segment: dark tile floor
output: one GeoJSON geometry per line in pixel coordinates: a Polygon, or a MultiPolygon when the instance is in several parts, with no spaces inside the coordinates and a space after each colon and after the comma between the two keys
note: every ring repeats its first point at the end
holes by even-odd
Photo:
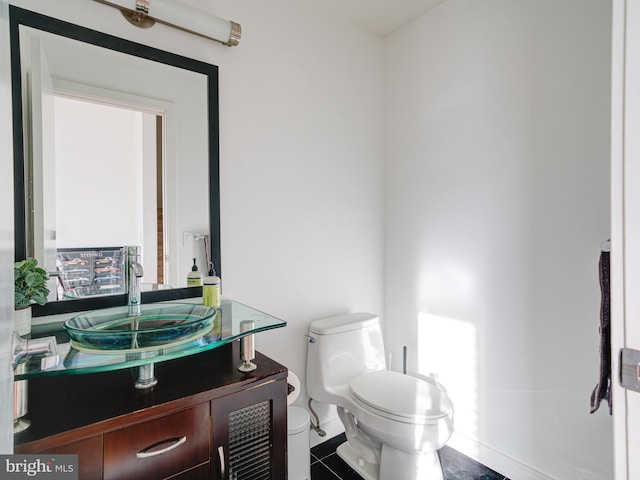
{"type": "MultiPolygon", "coordinates": [[[[346,440],[345,435],[341,434],[316,446],[311,449],[311,474],[312,480],[363,480],[360,476],[353,470],[335,453],[338,446],[346,440]]],[[[443,468],[444,480],[510,480],[505,477],[449,447],[445,446],[439,452],[441,462],[443,468]]]]}

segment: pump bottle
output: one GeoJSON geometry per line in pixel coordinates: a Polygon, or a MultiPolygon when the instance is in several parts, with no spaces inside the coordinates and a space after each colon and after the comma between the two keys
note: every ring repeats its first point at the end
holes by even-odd
{"type": "Polygon", "coordinates": [[[216,274],[213,263],[210,261],[208,275],[203,280],[203,303],[208,306],[213,307],[220,307],[221,299],[221,279],[216,274]]]}
{"type": "Polygon", "coordinates": [[[196,258],[193,258],[193,265],[191,271],[187,276],[187,287],[196,286],[201,286],[203,281],[202,273],[198,271],[198,268],[196,264],[196,258]]]}

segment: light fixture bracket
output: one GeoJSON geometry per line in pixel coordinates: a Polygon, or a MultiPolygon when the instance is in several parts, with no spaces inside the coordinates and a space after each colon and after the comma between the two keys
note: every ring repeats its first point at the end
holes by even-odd
{"type": "Polygon", "coordinates": [[[136,0],[136,11],[122,9],[121,12],[128,22],[135,26],[142,28],[148,28],[152,27],[156,23],[154,19],[148,16],[149,12],[150,0],[136,0]]]}

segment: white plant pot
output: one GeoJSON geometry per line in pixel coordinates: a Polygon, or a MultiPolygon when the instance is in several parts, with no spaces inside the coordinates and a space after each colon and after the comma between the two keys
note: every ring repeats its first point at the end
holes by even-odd
{"type": "Polygon", "coordinates": [[[32,310],[30,306],[29,307],[21,309],[14,310],[14,321],[15,329],[20,336],[28,335],[31,331],[32,319],[32,310]]]}

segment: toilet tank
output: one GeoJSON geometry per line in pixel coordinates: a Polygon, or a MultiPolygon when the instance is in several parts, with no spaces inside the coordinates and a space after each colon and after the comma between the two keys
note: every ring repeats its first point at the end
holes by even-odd
{"type": "Polygon", "coordinates": [[[308,344],[307,361],[307,392],[311,398],[331,404],[332,396],[347,388],[350,379],[370,371],[386,369],[385,354],[378,316],[370,313],[351,313],[319,320],[310,323],[309,334],[313,340],[308,344]]]}

